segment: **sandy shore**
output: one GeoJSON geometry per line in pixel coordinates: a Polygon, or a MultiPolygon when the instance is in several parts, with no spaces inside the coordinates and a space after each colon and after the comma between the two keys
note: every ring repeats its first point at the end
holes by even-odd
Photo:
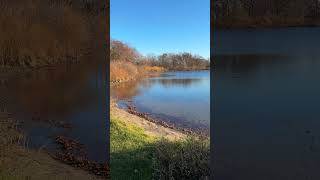
{"type": "Polygon", "coordinates": [[[126,122],[130,124],[133,124],[140,128],[144,129],[146,134],[157,138],[165,138],[169,140],[178,140],[186,137],[187,135],[179,131],[169,128],[167,128],[158,124],[148,121],[147,120],[143,118],[129,113],[123,109],[118,108],[114,100],[111,101],[110,110],[110,115],[115,118],[119,119],[126,122]]]}

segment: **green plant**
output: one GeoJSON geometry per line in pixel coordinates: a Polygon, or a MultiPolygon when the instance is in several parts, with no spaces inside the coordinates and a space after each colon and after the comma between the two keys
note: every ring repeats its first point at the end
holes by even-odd
{"type": "Polygon", "coordinates": [[[152,175],[152,158],[154,150],[153,145],[154,138],[150,137],[145,134],[143,129],[137,127],[131,124],[128,124],[121,120],[110,117],[110,143],[111,147],[110,158],[110,175],[111,179],[118,180],[134,179],[138,180],[143,179],[150,179],[152,175]]]}

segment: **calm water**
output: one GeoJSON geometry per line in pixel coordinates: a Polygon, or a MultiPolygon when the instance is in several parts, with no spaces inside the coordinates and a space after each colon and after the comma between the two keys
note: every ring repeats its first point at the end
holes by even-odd
{"type": "Polygon", "coordinates": [[[111,89],[111,95],[121,100],[119,102],[120,107],[125,108],[127,103],[131,103],[136,106],[138,111],[148,113],[155,118],[157,118],[174,124],[180,127],[195,129],[201,128],[205,131],[209,131],[210,119],[210,71],[189,71],[187,72],[166,72],[161,76],[147,79],[140,82],[135,82],[127,83],[111,89]]]}
{"type": "Polygon", "coordinates": [[[51,151],[57,147],[54,141],[54,137],[60,135],[74,139],[87,146],[89,159],[104,163],[108,157],[107,111],[106,104],[106,69],[100,64],[96,64],[91,61],[90,64],[64,65],[55,68],[38,70],[17,75],[6,75],[2,73],[0,90],[1,96],[1,108],[6,109],[11,113],[15,119],[21,122],[21,128],[27,138],[27,146],[31,148],[45,148],[51,151]],[[73,129],[67,129],[55,127],[53,122],[71,123],[73,129]]]}
{"type": "Polygon", "coordinates": [[[211,135],[214,143],[214,175],[216,180],[262,180],[316,180],[320,179],[320,90],[320,45],[320,28],[294,28],[292,29],[247,30],[221,31],[216,31],[214,37],[215,46],[212,51],[216,64],[213,74],[213,120],[211,124],[213,134],[211,135]]]}

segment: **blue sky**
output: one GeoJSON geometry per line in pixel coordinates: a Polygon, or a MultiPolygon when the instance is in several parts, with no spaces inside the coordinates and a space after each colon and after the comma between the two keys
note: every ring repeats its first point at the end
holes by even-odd
{"type": "Polygon", "coordinates": [[[110,29],[111,38],[123,41],[136,48],[141,53],[145,55],[152,54],[158,55],[162,53],[169,52],[177,53],[178,52],[189,52],[200,55],[208,59],[210,55],[210,0],[111,0],[110,5],[110,10],[111,20],[110,29]]]}

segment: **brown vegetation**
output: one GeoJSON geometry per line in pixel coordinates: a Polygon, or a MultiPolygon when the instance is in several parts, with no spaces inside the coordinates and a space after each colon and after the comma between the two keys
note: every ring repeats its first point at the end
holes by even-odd
{"type": "Polygon", "coordinates": [[[161,72],[165,71],[165,68],[164,67],[156,66],[145,66],[143,67],[144,71],[151,72],[161,72]]]}
{"type": "MultiPolygon", "coordinates": [[[[0,11],[0,24],[1,28],[0,35],[0,66],[5,67],[19,66],[20,67],[37,67],[67,62],[74,62],[79,60],[79,58],[88,53],[91,37],[92,39],[92,28],[90,22],[95,16],[88,12],[98,12],[95,8],[89,9],[90,6],[86,5],[85,1],[77,5],[71,0],[40,0],[20,1],[16,0],[12,1],[4,0],[0,2],[1,13],[0,11]]],[[[104,7],[103,4],[98,6],[104,7]]]]}
{"type": "Polygon", "coordinates": [[[120,82],[132,80],[152,74],[156,73],[160,73],[169,70],[202,70],[209,69],[210,63],[208,60],[206,60],[200,56],[193,55],[189,53],[185,53],[177,54],[170,53],[163,54],[157,57],[155,56],[148,56],[146,57],[140,54],[137,50],[122,42],[117,40],[112,40],[110,46],[110,61],[111,59],[110,68],[110,82],[120,82]]]}
{"type": "Polygon", "coordinates": [[[139,54],[136,49],[133,49],[135,48],[129,46],[129,45],[117,40],[112,40],[110,44],[110,55],[111,61],[122,62],[133,62],[131,63],[137,62],[140,55],[139,54]]]}
{"type": "Polygon", "coordinates": [[[112,40],[110,46],[110,60],[111,58],[110,66],[110,80],[112,83],[116,83],[128,81],[138,79],[146,76],[151,74],[152,73],[157,73],[165,71],[165,68],[156,66],[153,66],[145,64],[141,64],[143,58],[142,55],[140,55],[138,51],[126,44],[120,41],[114,40],[112,40]]]}
{"type": "Polygon", "coordinates": [[[130,62],[120,62],[112,61],[110,64],[110,81],[113,82],[122,82],[131,80],[136,79],[139,74],[139,68],[134,64],[130,62]]]}
{"type": "Polygon", "coordinates": [[[158,142],[155,146],[155,150],[153,162],[154,175],[154,179],[164,180],[169,179],[180,179],[189,180],[193,179],[204,180],[208,180],[210,176],[210,168],[209,164],[210,160],[210,155],[209,140],[202,140],[191,137],[178,141],[169,141],[165,139],[158,142]]]}
{"type": "Polygon", "coordinates": [[[212,3],[213,11],[211,20],[214,21],[214,26],[219,28],[238,27],[274,27],[305,26],[315,26],[320,25],[320,1],[316,0],[259,0],[255,1],[249,0],[217,0],[212,3]]]}

